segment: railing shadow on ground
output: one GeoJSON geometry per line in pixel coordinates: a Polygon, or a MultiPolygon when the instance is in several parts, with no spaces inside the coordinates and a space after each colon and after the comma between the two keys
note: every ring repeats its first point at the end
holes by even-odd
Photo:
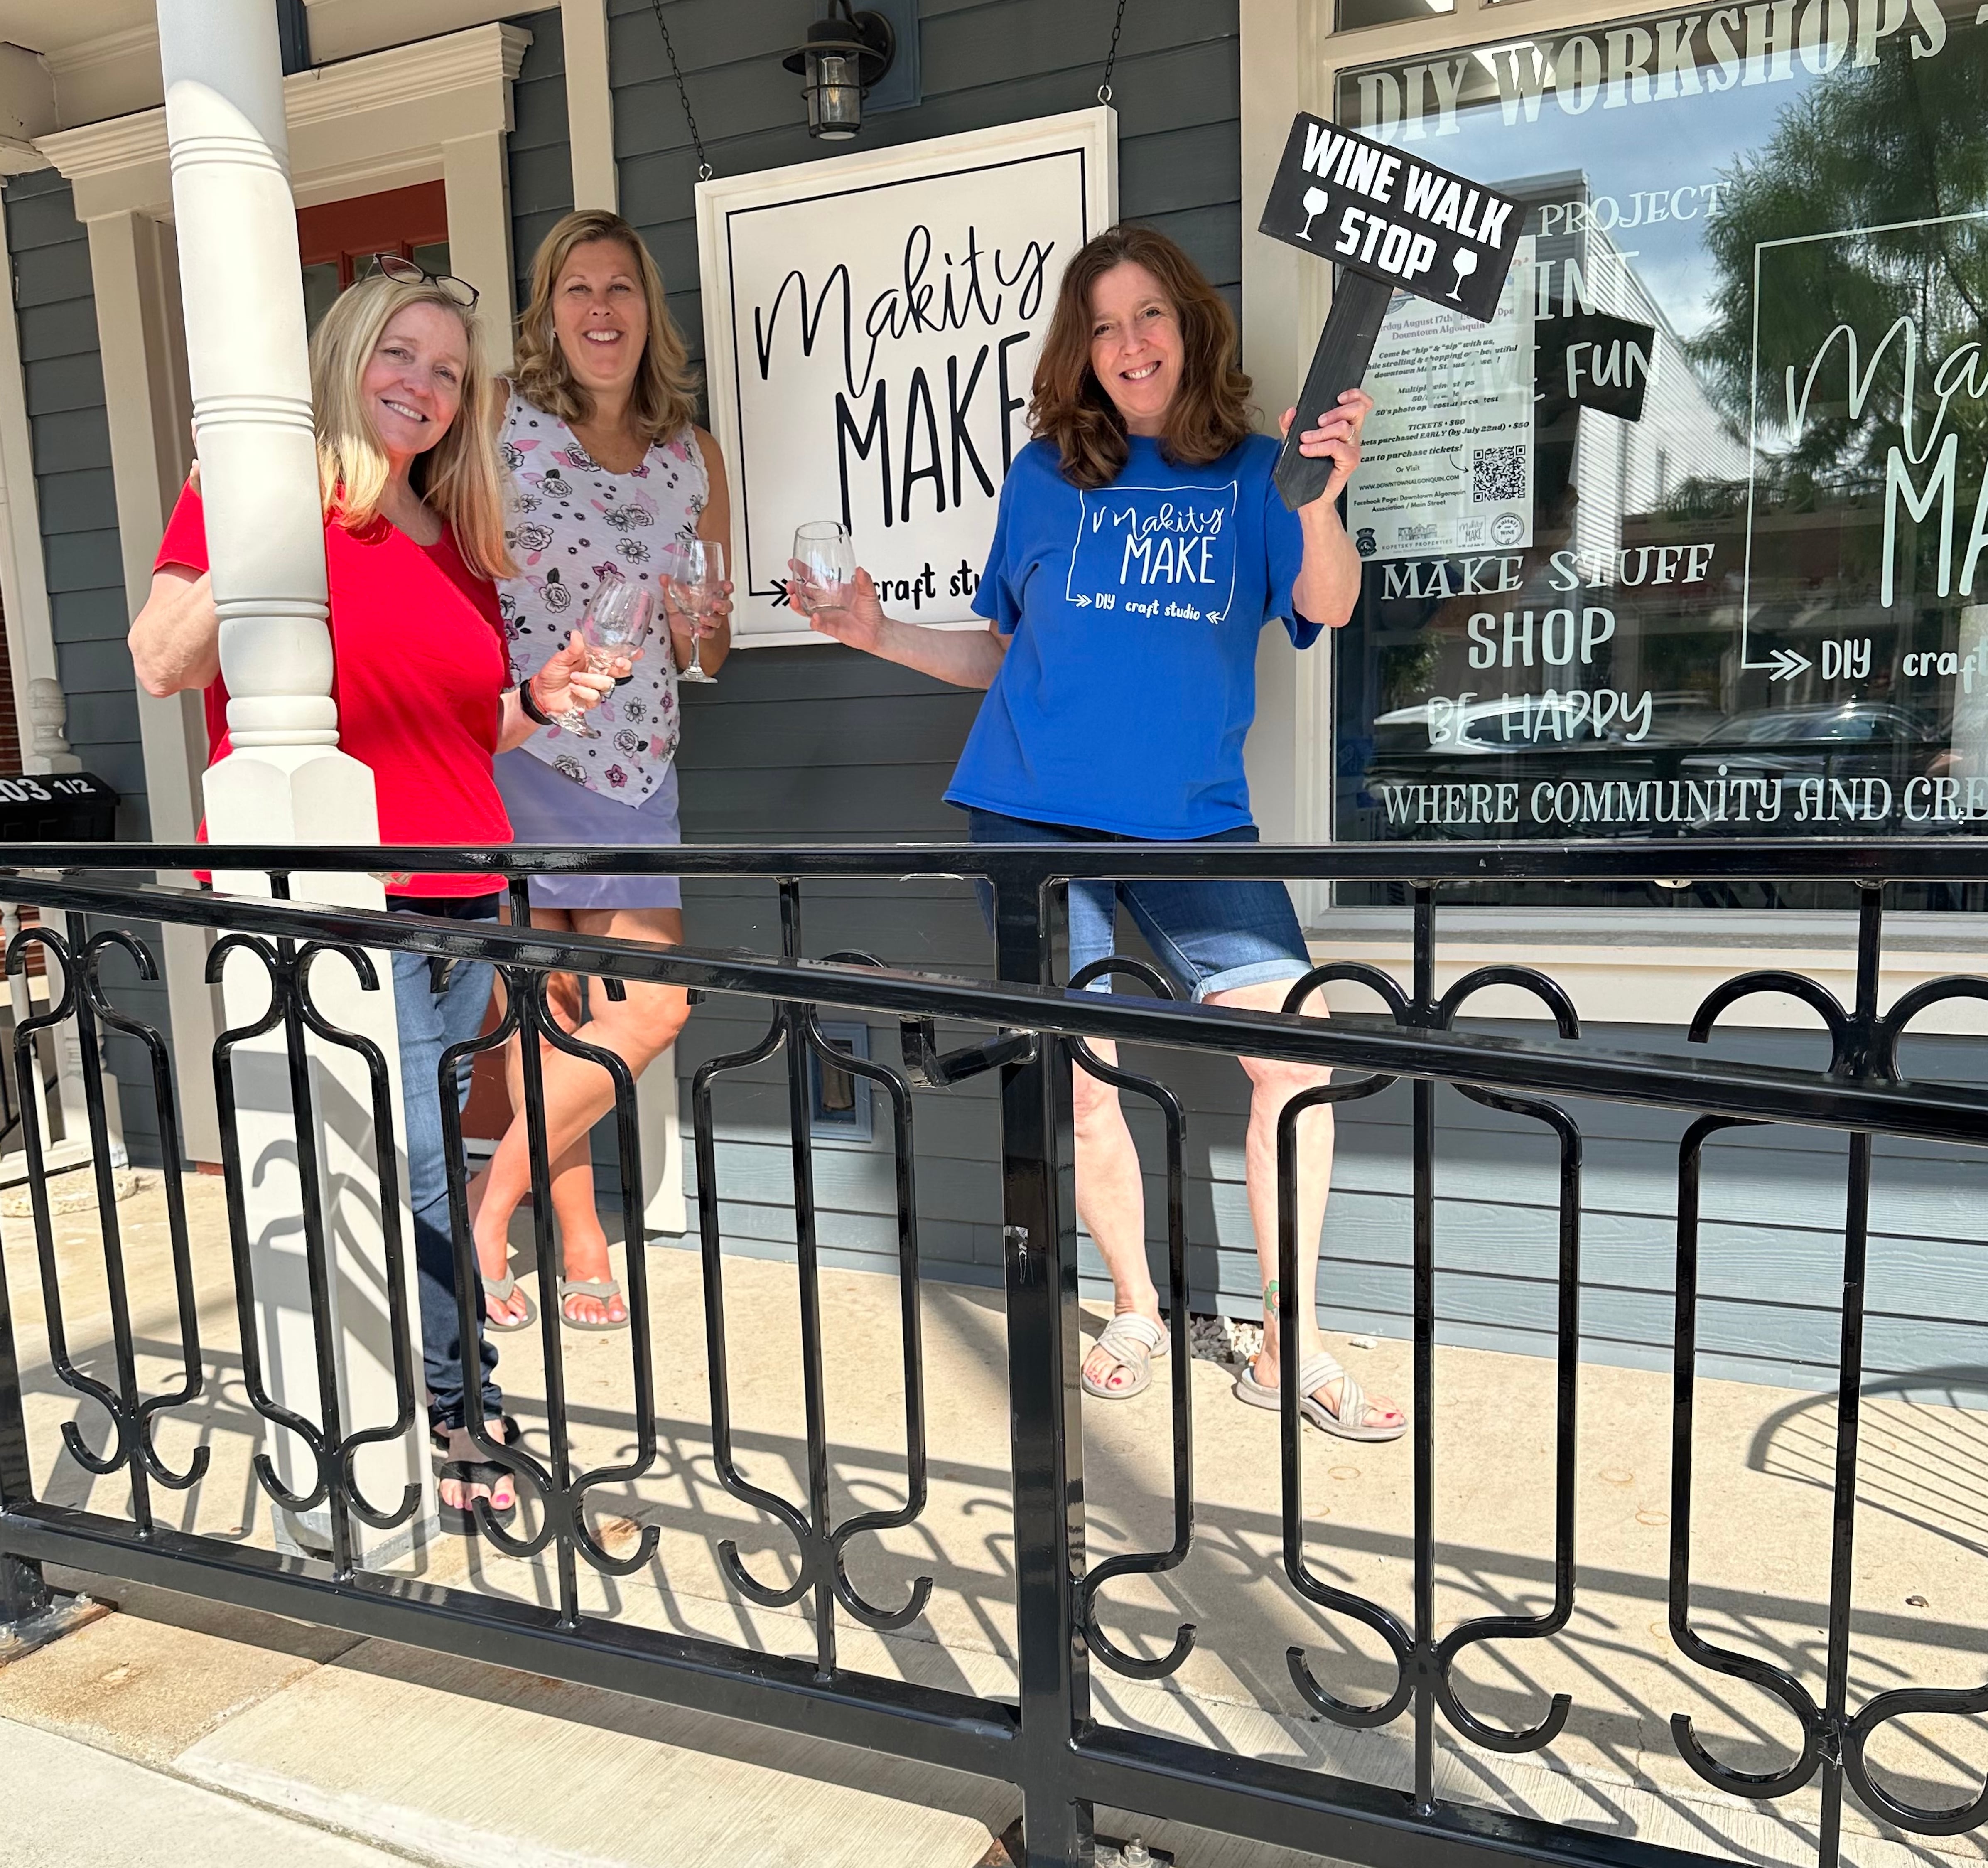
{"type": "MultiPolygon", "coordinates": [[[[711,1612],[724,1601],[709,1556],[720,1532],[733,1535],[751,1567],[763,1572],[791,1558],[776,1528],[734,1521],[714,1527],[712,1505],[725,1497],[711,1464],[708,1422],[664,1417],[658,1424],[663,1459],[643,1484],[600,1499],[600,1514],[659,1527],[662,1543],[644,1574],[603,1588],[602,1614],[658,1619],[686,1636],[722,1634],[745,1645],[789,1652],[806,1644],[805,1623],[793,1609],[770,1619],[744,1603],[730,1629],[711,1612]],[[704,1547],[699,1575],[685,1575],[686,1546],[704,1547]]],[[[1117,1643],[1134,1653],[1163,1654],[1182,1619],[1217,1633],[1254,1613],[1296,1606],[1277,1566],[1276,1516],[1203,1504],[1197,1529],[1215,1570],[1192,1588],[1165,1578],[1158,1604],[1115,1605],[1104,1619],[1117,1643]]],[[[918,1552],[874,1552],[864,1583],[876,1594],[897,1594],[920,1572],[934,1576],[935,1601],[953,1599],[973,1613],[1012,1692],[1011,1568],[983,1527],[987,1513],[1006,1522],[1006,1467],[965,1467],[953,1453],[948,1466],[980,1508],[970,1516],[947,1514],[918,1552]],[[980,1531],[962,1561],[957,1529],[980,1531]]],[[[216,1455],[201,1489],[241,1500],[246,1542],[268,1535],[252,1521],[258,1495],[247,1466],[262,1425],[242,1391],[239,1358],[226,1355],[209,1319],[202,1320],[208,1356],[204,1395],[181,1423],[216,1455]]],[[[1631,1708],[1574,1720],[1567,1736],[1583,1748],[1567,1764],[1598,1804],[1583,1819],[1635,1833],[1637,1817],[1606,1801],[1608,1778],[1647,1782],[1638,1758],[1668,1707],[1646,1696],[1631,1708]]],[[[1696,1598],[1702,1619],[1777,1664],[1806,1672],[1821,1609],[1815,1599],[1706,1589],[1696,1598]]],[[[1524,1613],[1550,1593],[1551,1565],[1515,1549],[1445,1546],[1445,1580],[1476,1613],[1524,1613]]],[[[1178,1690],[1182,1701],[1207,1709],[1199,1728],[1210,1745],[1234,1743],[1222,1715],[1239,1702],[1303,1719],[1280,1667],[1244,1667],[1230,1680],[1178,1690]]],[[[1130,1521],[1162,1518],[1167,1501],[1152,1477],[1095,1457],[1090,1464],[1093,1529],[1127,1545],[1130,1521]]],[[[27,1369],[33,1438],[44,1450],[46,1501],[87,1509],[93,1489],[117,1488],[65,1460],[41,1400],[75,1399],[45,1365],[27,1369]]],[[[1641,1621],[1587,1609],[1561,1649],[1598,1687],[1623,1693],[1623,1662],[1648,1662],[1646,1652],[1617,1635],[1641,1621]]],[[[1494,1673],[1466,1690],[1479,1715],[1515,1730],[1533,1721],[1548,1697],[1548,1684],[1507,1655],[1494,1673]]],[[[1373,1695],[1385,1686],[1382,1665],[1330,1623],[1312,1630],[1320,1672],[1351,1694],[1373,1695]]],[[[930,1626],[908,1629],[891,1654],[907,1678],[964,1692],[978,1684],[958,1670],[930,1626]]],[[[543,1558],[471,1565],[470,1578],[497,1596],[549,1602],[551,1579],[543,1558]]],[[[840,1488],[857,1495],[871,1484],[902,1489],[901,1454],[850,1444],[837,1450],[840,1488]]],[[[794,1436],[739,1432],[741,1456],[766,1460],[759,1477],[797,1483],[806,1474],[806,1442],[794,1436]]],[[[1584,1573],[1586,1590],[1611,1606],[1661,1606],[1663,1578],[1596,1567],[1584,1573]]],[[[1378,1782],[1399,1784],[1409,1766],[1399,1751],[1338,1759],[1299,1730],[1290,1734],[1292,1762],[1375,1767],[1378,1782]]],[[[1709,1704],[1753,1739],[1730,1754],[1748,1768],[1767,1768],[1786,1748],[1728,1696],[1709,1704]]],[[[1332,1541],[1340,1556],[1376,1555],[1398,1565],[1409,1549],[1401,1535],[1340,1527],[1332,1541]]],[[[1925,1630],[1899,1615],[1863,1624],[1867,1639],[1922,1643],[1925,1630]]],[[[1988,1650],[1988,1630],[1947,1623],[1942,1635],[1947,1648],[1980,1656],[1988,1650]]],[[[1134,1728],[1151,1721],[1147,1707],[1098,1690],[1104,1716],[1134,1728]]],[[[573,1407],[575,1426],[626,1434],[627,1414],[573,1407]]],[[[1900,1787],[1919,1797],[1949,1788],[1963,1760],[1936,1780],[1908,1773],[1900,1787]]],[[[1487,1760],[1483,1798],[1509,1807],[1516,1787],[1487,1760]]],[[[543,1436],[543,1403],[526,1393],[516,1403],[531,1441],[543,1436]]],[[[134,1339],[140,1359],[168,1364],[175,1345],[140,1335],[134,1339]]],[[[1898,1682],[1868,1657],[1855,1686],[1868,1693],[1898,1682]]],[[[1828,1403],[1805,1396],[1773,1409],[1771,1424],[1828,1403]]],[[[89,1369],[109,1345],[74,1342],[77,1365],[89,1369]]],[[[1350,1585],[1355,1574],[1320,1555],[1324,1574],[1350,1585]]],[[[1927,1371],[1918,1382],[1953,1379],[1951,1372],[1927,1371]]],[[[195,1528],[190,1497],[178,1528],[195,1528]]],[[[1278,1652],[1259,1640],[1252,1644],[1265,1661],[1278,1652]]],[[[934,1378],[945,1379],[943,1355],[935,1358],[934,1378]]]]}
{"type": "MultiPolygon", "coordinates": [[[[1790,1836],[1827,1868],[1902,1837],[1936,1846],[1988,1815],[1971,1743],[1927,1736],[1988,1708],[1982,1633],[1963,1588],[1929,1622],[1863,1599],[1866,1572],[1885,1579],[1930,1539],[1972,1554],[1965,1434],[1874,1397],[1863,1376],[1863,1291],[1873,1136],[1979,1146],[1988,1100],[1976,1087],[1902,1081],[1897,1058],[1908,1027],[1942,1001],[1988,994],[1968,979],[1933,982],[1880,1007],[1884,878],[1988,877],[1988,848],[1961,842],[1872,848],[1693,844],[1699,875],[1834,879],[1854,892],[1857,990],[1850,1003],[1774,970],[1740,976],[1709,997],[1686,1037],[1700,1043],[1750,993],[1792,994],[1824,1027],[1824,1069],[1793,1070],[1594,1047],[1564,993],[1537,969],[1486,968],[1435,992],[1438,898],[1446,882],[1656,875],[1675,852],[1454,846],[1399,851],[987,849],[663,852],[239,851],[279,896],[306,861],[312,868],[483,869],[521,886],[534,869],[664,868],[778,882],[779,956],[713,954],[148,887],[104,879],[101,851],[23,851],[7,886],[22,899],[77,912],[204,926],[268,976],[263,1010],[222,1041],[262,1035],[299,1085],[342,1052],[345,1121],[384,1132],[388,1077],[377,1045],[326,1010],[363,986],[368,949],[492,960],[505,975],[507,1020],[524,1041],[529,1122],[540,1044],[573,1048],[549,1024],[539,984],[549,970],[663,980],[772,1008],[750,1051],[710,1061],[694,1085],[708,1409],[654,1389],[668,1318],[651,1312],[651,1281],[670,1275],[642,1252],[625,1262],[636,1327],[624,1349],[633,1407],[600,1406],[586,1357],[549,1320],[532,1365],[543,1398],[516,1468],[529,1504],[508,1535],[488,1522],[459,1579],[369,1569],[362,1528],[407,1522],[357,1487],[354,1460],[384,1430],[347,1417],[328,1307],[350,1260],[390,1303],[404,1271],[391,1200],[322,1209],[327,1142],[309,1120],[292,1130],[303,1297],[325,1403],[297,1412],[313,1389],[279,1370],[281,1395],[209,1332],[184,1214],[168,1181],[169,1301],[178,1335],[137,1328],[128,1257],[106,1203],[103,1345],[63,1342],[63,1267],[44,1203],[32,1253],[48,1311],[48,1370],[22,1388],[27,1311],[0,1342],[0,1564],[10,1601],[33,1589],[39,1559],[155,1582],[1003,1778],[1020,1786],[1033,1862],[1088,1860],[1093,1805],[1147,1811],[1388,1867],[1403,1846],[1653,1868],[1709,1847],[1788,1860],[1790,1836]],[[1337,1071],[1286,1110],[1280,1140],[1285,1326],[1300,1301],[1291,1274],[1296,1122],[1300,1109],[1409,1079],[1413,1098],[1412,1401],[1392,1524],[1325,1508],[1290,1405],[1253,1455],[1254,1495],[1229,1468],[1195,1457],[1178,1119],[1166,1123],[1167,1253],[1176,1347],[1170,1392],[1134,1452],[1114,1429],[1089,1430],[1076,1384],[1077,1307],[1067,1063],[1090,1039],[1233,1057],[1239,1051],[1337,1071]],[[1438,1443],[1466,1471],[1499,1453],[1455,1403],[1437,1420],[1434,1085],[1539,1124],[1560,1149],[1558,1312],[1550,1405],[1540,1413],[1544,1536],[1501,1552],[1449,1520],[1438,1443]],[[1356,979],[1379,993],[1393,1022],[1334,1020],[1060,992],[1046,985],[1052,892],[1070,878],[1196,874],[1398,881],[1413,906],[1412,976],[1405,987],[1369,966],[1318,968],[1293,992],[1356,979]],[[1848,1135],[1840,1379],[1834,1407],[1782,1407],[1754,1464],[1737,1463],[1794,1491],[1730,1496],[1713,1454],[1731,1410],[1697,1376],[1699,1160],[1712,1135],[1740,1126],[1792,1123],[1848,1135]],[[1648,1565],[1577,1481],[1580,1414],[1599,1379],[1579,1364],[1581,1129],[1551,1098],[1621,1100],[1698,1118],[1679,1149],[1674,1375],[1655,1396],[1669,1450],[1665,1509],[1645,1503],[1635,1521],[1664,1530],[1648,1565]],[[996,1366],[1005,1369],[1007,1459],[959,1460],[935,1503],[912,1126],[919,1099],[980,1074],[998,1075],[1006,1248],[996,1366]],[[866,1077],[888,1106],[898,1166],[901,1441],[835,1439],[804,1083],[813,1056],[866,1077]],[[718,1222],[709,1086],[730,1069],[784,1058],[790,1093],[803,1421],[769,1432],[726,1359],[726,1296],[749,1281],[718,1222]],[[994,898],[999,986],[904,973],[856,953],[803,959],[802,888],[808,876],[978,874],[994,898]],[[308,1450],[301,1470],[331,1541],[320,1555],[231,1541],[197,1501],[283,1501],[252,1459],[280,1420],[308,1450]],[[1804,1535],[1820,1528],[1819,1586],[1762,1590],[1747,1575],[1762,1541],[1722,1521],[1764,1500],[1804,1535]],[[1542,1041],[1458,1031],[1466,1001],[1488,986],[1524,990],[1544,1003],[1560,1034],[1542,1041]],[[829,1048],[817,1007],[903,1020],[904,1063],[859,1065],[829,1048]],[[313,963],[336,951],[345,997],[324,998],[313,963]],[[992,1034],[942,1054],[937,1020],[992,1034]],[[66,1409],[60,1457],[29,1457],[66,1409]]],[[[151,964],[127,936],[73,951],[36,937],[60,965],[59,996],[43,1018],[75,1019],[93,1120],[103,1100],[93,1033],[100,1024],[150,1045],[169,1135],[172,1061],[119,1011],[97,973],[113,948],[151,964]]],[[[247,1156],[230,1133],[228,1241],[239,1317],[256,1271],[241,1204],[243,1183],[282,1155],[265,1132],[247,1156]]],[[[639,1186],[631,1085],[617,1060],[587,1051],[614,1078],[623,1186],[639,1186]]],[[[417,1398],[402,1316],[386,1393],[412,1425],[417,1398]]],[[[540,1139],[532,1257],[544,1286],[553,1264],[540,1139]]],[[[453,1135],[459,1297],[471,1321],[460,1135],[453,1135]]],[[[120,863],[191,866],[179,848],[122,849],[120,863]]],[[[1121,1073],[1166,1112],[1169,1092],[1121,1073]]]]}

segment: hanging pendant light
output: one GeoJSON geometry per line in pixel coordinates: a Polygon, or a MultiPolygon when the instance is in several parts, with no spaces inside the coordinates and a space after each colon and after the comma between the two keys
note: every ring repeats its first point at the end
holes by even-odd
{"type": "Polygon", "coordinates": [[[826,140],[848,140],[860,130],[863,96],[890,68],[894,52],[894,39],[889,20],[874,11],[851,12],[850,0],[829,0],[828,12],[810,27],[806,40],[783,59],[783,68],[803,76],[810,135],[826,140]]]}

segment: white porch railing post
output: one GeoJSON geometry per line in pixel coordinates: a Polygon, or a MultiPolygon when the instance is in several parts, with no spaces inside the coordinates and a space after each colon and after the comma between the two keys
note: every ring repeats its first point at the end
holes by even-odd
{"type": "MultiPolygon", "coordinates": [[[[208,834],[217,843],[377,844],[378,821],[373,772],[340,750],[296,212],[291,188],[276,12],[269,0],[157,0],[159,34],[191,386],[232,750],[204,781],[208,834]]],[[[306,1117],[320,1152],[344,1431],[390,1421],[395,1406],[369,1084],[359,1059],[336,1046],[313,1050],[314,1109],[292,1115],[279,1034],[235,1051],[237,1133],[267,1378],[277,1401],[316,1420],[320,1413],[295,1155],[296,1127],[306,1117]]],[[[379,990],[362,994],[336,959],[320,962],[312,976],[314,1001],[335,1024],[370,1035],[385,1051],[395,1105],[396,1146],[405,1162],[390,959],[376,954],[379,990]]],[[[367,1449],[357,1475],[370,1499],[394,1499],[411,1477],[432,1495],[421,1431],[399,1447],[367,1449]]],[[[380,880],[367,875],[308,874],[292,879],[299,898],[378,909],[385,901],[380,880]]],[[[228,1023],[250,1023],[268,1003],[269,981],[252,958],[237,954],[223,979],[228,1023]]],[[[276,1514],[279,1543],[320,1549],[330,1541],[323,1508],[305,1521],[276,1514]]],[[[295,1435],[269,1430],[279,1475],[291,1487],[312,1485],[295,1435]]],[[[377,1567],[409,1541],[407,1530],[384,1538],[353,1522],[357,1548],[377,1567]]],[[[407,1315],[418,1317],[404,1165],[401,1179],[407,1315]]],[[[266,876],[217,872],[218,888],[268,895],[266,876]]],[[[206,1058],[182,1058],[181,1070],[211,1068],[206,1058]]]]}

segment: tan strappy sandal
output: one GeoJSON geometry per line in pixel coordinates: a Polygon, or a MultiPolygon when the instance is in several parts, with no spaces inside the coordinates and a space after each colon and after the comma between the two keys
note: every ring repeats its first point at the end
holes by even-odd
{"type": "Polygon", "coordinates": [[[1091,1352],[1087,1352],[1081,1379],[1086,1392],[1104,1400],[1129,1399],[1144,1391],[1151,1382],[1151,1361],[1168,1352],[1168,1338],[1164,1328],[1135,1312],[1116,1315],[1100,1334],[1091,1352]],[[1131,1380],[1117,1387],[1106,1386],[1114,1369],[1101,1379],[1094,1379],[1088,1368],[1090,1354],[1100,1349],[1112,1358],[1115,1365],[1131,1371],[1131,1380]]]}
{"type": "MultiPolygon", "coordinates": [[[[1321,1351],[1303,1364],[1298,1376],[1298,1406],[1301,1416],[1327,1433],[1351,1441],[1384,1442],[1400,1438],[1407,1431],[1406,1419],[1389,1426],[1369,1426],[1373,1411],[1361,1386],[1331,1354],[1321,1351]],[[1317,1398],[1317,1391],[1336,1379],[1342,1383],[1337,1414],[1317,1398]]],[[[1233,1388],[1237,1398],[1249,1405],[1275,1411],[1280,1407],[1281,1389],[1262,1386],[1256,1379],[1253,1361],[1242,1366],[1233,1388]]]]}
{"type": "Polygon", "coordinates": [[[567,1279],[562,1277],[557,1280],[560,1321],[566,1328],[583,1332],[604,1333],[627,1329],[630,1325],[624,1300],[624,1315],[620,1318],[597,1321],[574,1318],[567,1309],[568,1298],[577,1296],[594,1298],[605,1308],[613,1299],[624,1297],[619,1282],[614,1279],[567,1279]]]}

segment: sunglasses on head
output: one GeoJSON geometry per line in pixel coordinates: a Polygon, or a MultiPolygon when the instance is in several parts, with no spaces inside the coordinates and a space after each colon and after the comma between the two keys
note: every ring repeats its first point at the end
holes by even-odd
{"type": "Polygon", "coordinates": [[[479,296],[478,289],[456,276],[434,274],[412,259],[396,253],[385,252],[373,255],[368,264],[374,272],[397,283],[408,284],[427,283],[435,286],[453,302],[466,310],[475,308],[479,296]]]}

